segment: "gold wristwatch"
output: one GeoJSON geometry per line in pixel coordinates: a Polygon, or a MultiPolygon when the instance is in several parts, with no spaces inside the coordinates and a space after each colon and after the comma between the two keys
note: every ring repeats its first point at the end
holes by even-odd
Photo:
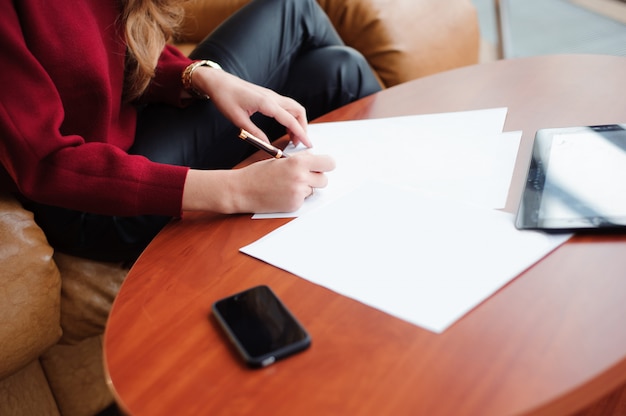
{"type": "Polygon", "coordinates": [[[199,67],[203,66],[207,66],[212,68],[222,70],[221,66],[217,63],[213,61],[209,60],[198,60],[200,61],[195,61],[188,65],[183,72],[181,77],[183,86],[184,89],[195,98],[205,99],[209,99],[209,96],[200,91],[193,86],[192,81],[192,76],[194,71],[199,67]]]}

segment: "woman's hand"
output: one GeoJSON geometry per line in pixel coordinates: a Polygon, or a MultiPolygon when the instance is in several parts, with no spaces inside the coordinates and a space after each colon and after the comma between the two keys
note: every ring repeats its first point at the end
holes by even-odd
{"type": "Polygon", "coordinates": [[[325,172],[335,169],[335,162],[331,157],[323,155],[315,155],[308,152],[301,152],[289,158],[264,160],[240,169],[211,171],[189,170],[183,194],[183,210],[204,210],[225,213],[246,213],[291,212],[297,210],[308,196],[312,194],[314,188],[324,188],[328,181],[325,172]]]}
{"type": "Polygon", "coordinates": [[[206,67],[200,67],[194,72],[192,80],[194,87],[209,95],[220,112],[238,127],[246,130],[269,143],[267,136],[251,121],[250,116],[258,112],[275,119],[286,128],[289,135],[294,144],[302,143],[308,147],[312,146],[306,134],[307,120],[305,108],[293,99],[278,94],[271,90],[251,83],[226,72],[206,67]]]}

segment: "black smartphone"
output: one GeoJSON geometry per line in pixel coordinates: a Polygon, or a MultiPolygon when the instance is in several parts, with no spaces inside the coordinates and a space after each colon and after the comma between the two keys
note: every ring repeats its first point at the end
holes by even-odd
{"type": "Polygon", "coordinates": [[[215,302],[212,307],[213,314],[246,363],[252,367],[265,367],[280,359],[310,347],[311,339],[308,333],[272,290],[268,286],[260,285],[246,290],[215,302]]]}

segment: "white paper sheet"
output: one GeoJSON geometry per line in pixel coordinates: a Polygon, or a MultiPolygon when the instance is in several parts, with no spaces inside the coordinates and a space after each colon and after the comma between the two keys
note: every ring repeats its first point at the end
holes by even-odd
{"type": "Polygon", "coordinates": [[[569,235],[554,236],[532,231],[518,231],[513,224],[513,215],[499,211],[432,198],[410,190],[376,182],[371,182],[318,209],[298,218],[242,249],[247,254],[306,279],[434,332],[441,332],[516,276],[567,240],[569,235]]]}
{"type": "MultiPolygon", "coordinates": [[[[314,145],[313,152],[320,154],[329,154],[336,160],[337,169],[328,173],[329,183],[327,188],[316,190],[314,197],[307,199],[300,210],[290,213],[256,214],[253,218],[297,217],[326,204],[358,186],[364,181],[374,179],[408,187],[447,197],[455,197],[466,202],[493,208],[502,208],[505,204],[522,132],[502,133],[507,110],[503,108],[460,112],[313,124],[309,126],[309,135],[314,145]]],[[[289,146],[285,152],[290,153],[300,150],[289,146]]]]}

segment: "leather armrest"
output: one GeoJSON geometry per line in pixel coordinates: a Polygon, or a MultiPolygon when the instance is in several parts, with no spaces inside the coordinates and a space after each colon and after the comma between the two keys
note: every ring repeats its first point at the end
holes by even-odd
{"type": "Polygon", "coordinates": [[[204,39],[207,35],[229,16],[249,2],[251,0],[189,0],[184,3],[185,17],[180,30],[180,33],[177,39],[177,43],[197,43],[204,39]]]}
{"type": "Polygon", "coordinates": [[[5,377],[20,369],[36,358],[59,339],[61,335],[60,318],[60,296],[61,284],[59,272],[52,258],[53,251],[42,231],[36,224],[31,213],[23,208],[19,202],[7,193],[0,193],[0,323],[0,379],[5,377]]]}
{"type": "Polygon", "coordinates": [[[480,42],[478,20],[475,8],[469,0],[318,0],[346,44],[362,53],[384,83],[388,87],[438,72],[478,62],[480,42]]]}

